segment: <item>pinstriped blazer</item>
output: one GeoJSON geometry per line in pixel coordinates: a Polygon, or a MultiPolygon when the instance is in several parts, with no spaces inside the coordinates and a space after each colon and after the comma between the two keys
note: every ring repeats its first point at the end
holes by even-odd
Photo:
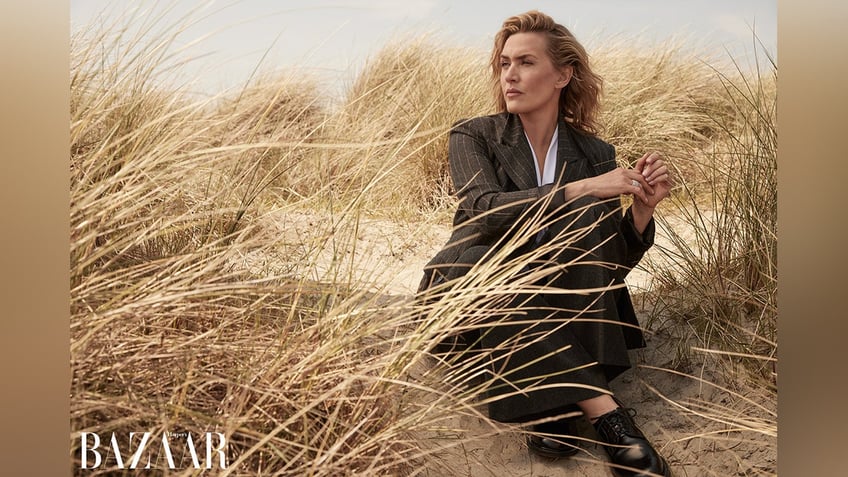
{"type": "MultiPolygon", "coordinates": [[[[451,132],[449,142],[449,161],[452,180],[461,202],[453,220],[454,230],[447,244],[425,267],[419,290],[423,291],[432,284],[434,269],[455,263],[465,250],[476,245],[490,245],[501,239],[515,221],[533,207],[545,207],[545,212],[551,212],[562,207],[565,201],[562,186],[568,182],[605,173],[616,167],[614,147],[598,138],[579,133],[561,119],[558,125],[558,146],[556,172],[557,180],[551,184],[538,186],[532,152],[518,117],[508,112],[457,122],[451,132]]],[[[654,225],[653,218],[644,232],[640,235],[634,227],[629,209],[623,218],[621,230],[628,247],[624,265],[631,269],[653,243],[654,225]]],[[[609,202],[607,206],[613,209],[617,206],[609,202]]]]}

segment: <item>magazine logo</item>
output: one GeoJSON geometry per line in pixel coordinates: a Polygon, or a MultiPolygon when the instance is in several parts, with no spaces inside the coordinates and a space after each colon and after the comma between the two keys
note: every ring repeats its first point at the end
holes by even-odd
{"type": "Polygon", "coordinates": [[[198,436],[197,443],[190,432],[165,432],[158,436],[153,436],[151,432],[129,432],[128,436],[112,433],[108,441],[104,441],[97,432],[81,432],[80,461],[82,469],[95,469],[101,466],[114,465],[117,469],[158,468],[166,466],[170,469],[184,468],[207,469],[217,468],[226,469],[227,464],[226,451],[227,446],[225,437],[222,433],[210,432],[198,436]],[[120,437],[129,437],[122,443],[120,437]]]}

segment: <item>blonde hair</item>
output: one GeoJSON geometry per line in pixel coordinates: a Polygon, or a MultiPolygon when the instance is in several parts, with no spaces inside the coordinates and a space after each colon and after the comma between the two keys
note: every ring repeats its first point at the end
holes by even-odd
{"type": "Polygon", "coordinates": [[[499,110],[506,111],[506,104],[500,85],[500,59],[506,40],[514,33],[536,32],[545,34],[548,41],[548,54],[556,67],[572,66],[573,72],[571,80],[561,93],[559,103],[559,112],[562,118],[577,130],[593,135],[599,132],[598,118],[602,85],[602,78],[591,70],[586,50],[566,27],[555,22],[552,17],[536,10],[532,10],[506,19],[494,39],[494,46],[491,59],[493,90],[499,110]]]}

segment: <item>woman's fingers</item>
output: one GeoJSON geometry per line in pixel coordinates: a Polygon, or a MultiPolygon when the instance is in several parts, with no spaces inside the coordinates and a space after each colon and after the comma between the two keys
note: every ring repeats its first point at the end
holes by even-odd
{"type": "Polygon", "coordinates": [[[659,183],[664,182],[669,182],[670,184],[670,176],[666,172],[655,177],[648,182],[653,186],[659,183]]]}
{"type": "Polygon", "coordinates": [[[662,156],[657,152],[649,153],[645,159],[645,165],[640,172],[652,186],[663,180],[668,181],[670,178],[669,170],[662,156]]]}
{"type": "Polygon", "coordinates": [[[637,160],[635,165],[634,168],[637,172],[642,173],[645,166],[646,166],[650,153],[645,153],[641,158],[637,160]]]}
{"type": "Polygon", "coordinates": [[[658,152],[654,151],[645,154],[637,161],[632,169],[624,169],[624,178],[628,183],[624,189],[645,204],[653,206],[667,196],[670,186],[671,175],[662,155],[658,152]],[[660,194],[662,197],[654,196],[660,194]]]}
{"type": "Polygon", "coordinates": [[[663,156],[658,152],[656,151],[652,151],[654,152],[646,153],[644,157],[645,157],[646,164],[651,164],[659,160],[663,160],[663,156]]]}
{"type": "MultiPolygon", "coordinates": [[[[651,197],[657,192],[656,185],[668,179],[667,167],[662,165],[648,175],[649,181],[644,172],[637,171],[637,169],[626,169],[621,167],[597,177],[593,178],[592,195],[602,198],[607,198],[629,193],[646,204],[651,202],[651,197]]],[[[640,161],[646,161],[652,157],[646,154],[640,161]]]]}
{"type": "Polygon", "coordinates": [[[629,180],[629,185],[633,195],[637,196],[644,201],[647,201],[647,195],[654,193],[653,187],[649,184],[642,175],[634,170],[626,170],[624,176],[626,180],[629,180]]]}
{"type": "Polygon", "coordinates": [[[669,176],[668,168],[664,165],[643,174],[646,180],[649,184],[653,185],[664,177],[667,180],[669,176]]]}

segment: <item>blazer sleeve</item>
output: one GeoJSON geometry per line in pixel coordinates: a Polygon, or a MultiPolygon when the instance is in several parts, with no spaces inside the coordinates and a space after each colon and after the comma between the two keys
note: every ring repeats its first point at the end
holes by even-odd
{"type": "Polygon", "coordinates": [[[499,176],[490,150],[485,135],[467,124],[452,129],[449,141],[449,160],[451,176],[460,201],[459,207],[469,219],[474,222],[484,236],[496,235],[506,233],[521,217],[528,217],[534,207],[542,207],[547,211],[552,211],[564,205],[564,195],[561,188],[555,183],[523,190],[507,191],[505,185],[507,179],[503,173],[499,176]]]}
{"type": "MultiPolygon", "coordinates": [[[[619,226],[619,232],[625,244],[626,248],[623,265],[627,266],[627,272],[636,266],[650,247],[654,245],[655,231],[655,221],[653,216],[643,232],[639,233],[635,226],[631,207],[628,207],[624,213],[619,226]]],[[[601,174],[614,169],[617,165],[615,158],[615,148],[611,145],[597,139],[590,146],[591,154],[594,158],[597,174],[601,174]]]]}
{"type": "Polygon", "coordinates": [[[621,233],[627,246],[626,262],[625,265],[630,269],[634,268],[642,258],[646,252],[654,244],[655,230],[655,222],[653,216],[641,234],[636,230],[631,208],[627,208],[621,223],[621,233]]]}

